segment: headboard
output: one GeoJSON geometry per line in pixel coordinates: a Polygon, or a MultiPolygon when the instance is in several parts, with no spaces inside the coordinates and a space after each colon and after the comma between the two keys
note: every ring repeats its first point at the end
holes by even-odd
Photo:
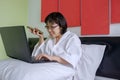
{"type": "MultiPolygon", "coordinates": [[[[97,76],[101,76],[111,78],[120,79],[120,37],[80,37],[82,44],[101,44],[105,43],[107,46],[106,50],[105,51],[103,59],[96,73],[97,76]]],[[[30,38],[29,41],[30,46],[31,50],[31,52],[34,46],[38,40],[38,38],[30,38]]]]}
{"type": "Polygon", "coordinates": [[[111,78],[120,79],[120,37],[80,37],[82,43],[84,44],[88,43],[92,44],[93,43],[94,44],[107,43],[109,48],[105,48],[108,49],[110,50],[105,50],[104,56],[102,61],[96,73],[96,75],[101,76],[107,77],[111,78]]]}

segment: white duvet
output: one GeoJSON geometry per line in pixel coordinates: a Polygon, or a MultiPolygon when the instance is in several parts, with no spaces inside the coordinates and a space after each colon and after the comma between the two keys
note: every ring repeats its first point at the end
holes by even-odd
{"type": "Polygon", "coordinates": [[[0,61],[0,80],[72,80],[72,78],[74,74],[74,73],[73,69],[67,66],[65,66],[61,64],[55,62],[43,63],[35,63],[33,64],[24,62],[19,60],[13,59],[10,59],[6,60],[0,61]]]}

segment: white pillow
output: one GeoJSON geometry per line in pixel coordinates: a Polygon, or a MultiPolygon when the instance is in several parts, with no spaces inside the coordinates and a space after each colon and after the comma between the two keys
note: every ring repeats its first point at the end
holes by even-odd
{"type": "Polygon", "coordinates": [[[102,60],[106,45],[102,45],[92,44],[84,44],[80,45],[82,46],[82,53],[83,51],[82,56],[80,60],[79,64],[77,68],[77,74],[79,74],[75,76],[75,80],[94,80],[96,72],[102,60]]]}

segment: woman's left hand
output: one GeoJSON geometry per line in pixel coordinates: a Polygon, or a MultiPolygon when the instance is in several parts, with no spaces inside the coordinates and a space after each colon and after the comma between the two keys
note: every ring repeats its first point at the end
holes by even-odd
{"type": "Polygon", "coordinates": [[[45,54],[38,54],[35,58],[36,60],[40,60],[43,59],[52,61],[52,56],[45,54]]]}

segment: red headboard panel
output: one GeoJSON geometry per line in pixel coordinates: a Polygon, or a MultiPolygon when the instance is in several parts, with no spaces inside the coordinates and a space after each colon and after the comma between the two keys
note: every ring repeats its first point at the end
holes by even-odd
{"type": "Polygon", "coordinates": [[[42,4],[41,9],[41,21],[43,22],[46,16],[51,12],[58,11],[58,0],[41,0],[41,6],[42,4]]]}
{"type": "Polygon", "coordinates": [[[120,0],[111,0],[111,23],[120,23],[120,0]]]}
{"type": "Polygon", "coordinates": [[[81,22],[81,26],[82,24],[81,31],[82,35],[99,34],[108,34],[109,32],[109,0],[82,0],[81,5],[82,3],[81,19],[82,17],[81,22]]]}
{"type": "Polygon", "coordinates": [[[81,8],[81,4],[80,1],[82,0],[59,0],[59,11],[66,17],[68,24],[69,27],[73,26],[72,27],[76,26],[80,26],[80,25],[81,19],[80,21],[81,17],[80,19],[81,11],[80,13],[81,8]]]}

